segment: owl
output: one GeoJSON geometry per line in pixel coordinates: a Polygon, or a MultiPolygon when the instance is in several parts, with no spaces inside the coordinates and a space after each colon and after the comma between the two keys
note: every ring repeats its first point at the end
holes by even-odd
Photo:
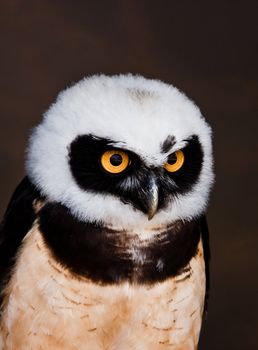
{"type": "Polygon", "coordinates": [[[0,290],[1,294],[0,333],[0,350],[36,350],[41,349],[66,350],[191,350],[197,348],[208,288],[208,263],[209,257],[208,234],[205,213],[214,177],[212,151],[211,130],[197,106],[175,87],[162,82],[128,74],[114,76],[96,75],[84,79],[59,94],[56,101],[43,116],[43,120],[33,131],[29,141],[26,156],[26,176],[18,186],[10,201],[0,227],[0,290]]]}

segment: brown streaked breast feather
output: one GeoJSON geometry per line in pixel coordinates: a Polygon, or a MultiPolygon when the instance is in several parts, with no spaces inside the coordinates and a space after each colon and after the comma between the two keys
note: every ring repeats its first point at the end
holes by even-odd
{"type": "Polygon", "coordinates": [[[46,245],[37,224],[35,224],[24,240],[12,277],[4,292],[4,300],[3,311],[0,322],[0,350],[27,349],[48,349],[57,350],[66,349],[103,350],[101,349],[126,350],[138,348],[149,350],[180,349],[188,350],[196,349],[201,325],[205,287],[205,270],[201,240],[198,245],[199,254],[191,258],[186,270],[179,275],[151,285],[132,284],[125,282],[103,286],[84,277],[77,276],[54,259],[46,245]],[[189,277],[185,277],[191,271],[189,277]]]}

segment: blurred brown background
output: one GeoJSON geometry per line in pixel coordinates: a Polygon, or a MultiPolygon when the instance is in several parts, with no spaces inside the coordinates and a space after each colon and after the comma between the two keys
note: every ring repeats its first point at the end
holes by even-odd
{"type": "Polygon", "coordinates": [[[214,129],[214,141],[217,177],[208,216],[211,234],[212,262],[211,266],[212,284],[208,318],[204,326],[200,344],[201,350],[242,349],[249,350],[258,349],[258,279],[257,180],[258,146],[257,137],[258,115],[258,1],[184,1],[138,1],[132,0],[110,1],[53,1],[7,0],[0,3],[0,79],[1,85],[0,190],[0,212],[1,216],[15,186],[24,174],[24,152],[30,131],[61,89],[86,75],[101,72],[110,74],[122,72],[140,73],[148,77],[158,78],[174,84],[195,100],[214,129]]]}

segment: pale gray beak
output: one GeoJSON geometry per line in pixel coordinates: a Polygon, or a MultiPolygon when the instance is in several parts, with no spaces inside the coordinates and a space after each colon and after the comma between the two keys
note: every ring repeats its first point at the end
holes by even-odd
{"type": "Polygon", "coordinates": [[[148,185],[148,194],[146,200],[146,204],[148,211],[148,220],[151,220],[154,216],[157,211],[158,207],[158,197],[159,193],[158,192],[158,188],[155,177],[150,177],[150,179],[148,185]]]}

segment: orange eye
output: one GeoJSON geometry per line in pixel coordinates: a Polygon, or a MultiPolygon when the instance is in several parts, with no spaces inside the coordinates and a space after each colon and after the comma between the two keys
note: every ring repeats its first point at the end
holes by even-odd
{"type": "Polygon", "coordinates": [[[129,164],[129,159],[128,154],[124,152],[119,150],[109,150],[105,152],[104,152],[102,156],[101,157],[101,164],[104,169],[108,172],[115,174],[123,172],[128,166],[129,164]]]}
{"type": "Polygon", "coordinates": [[[167,163],[164,164],[164,168],[169,172],[175,172],[179,170],[182,166],[184,162],[184,155],[183,151],[180,150],[175,152],[170,155],[169,155],[167,163]]]}

